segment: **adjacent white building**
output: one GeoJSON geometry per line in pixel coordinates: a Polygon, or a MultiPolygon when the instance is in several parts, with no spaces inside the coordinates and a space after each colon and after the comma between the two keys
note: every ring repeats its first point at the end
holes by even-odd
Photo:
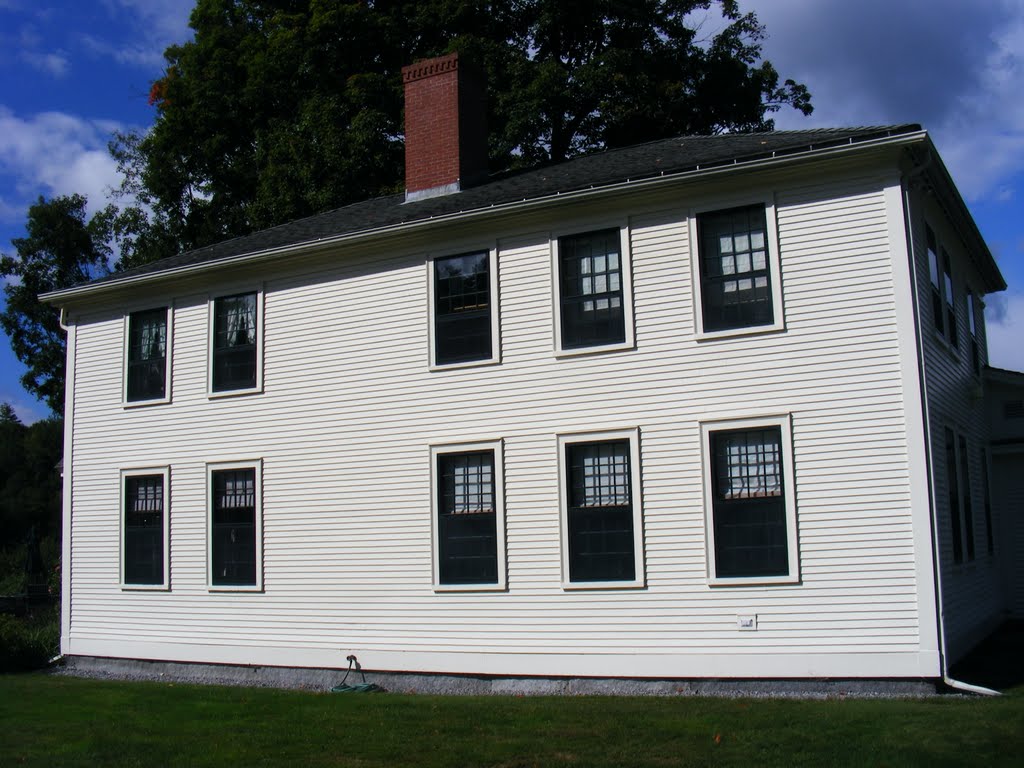
{"type": "Polygon", "coordinates": [[[409,128],[408,167],[454,155],[455,170],[423,174],[409,195],[372,200],[48,295],[68,328],[62,649],[65,655],[298,667],[342,668],[352,653],[370,670],[491,675],[693,678],[937,678],[1018,603],[1011,547],[997,528],[1020,518],[1020,502],[993,501],[998,463],[985,403],[984,296],[1006,285],[925,131],[913,125],[671,139],[466,184],[467,144],[437,147],[433,118],[464,129],[468,106],[418,89],[463,87],[456,57],[409,67],[406,93],[425,129],[409,128]]]}

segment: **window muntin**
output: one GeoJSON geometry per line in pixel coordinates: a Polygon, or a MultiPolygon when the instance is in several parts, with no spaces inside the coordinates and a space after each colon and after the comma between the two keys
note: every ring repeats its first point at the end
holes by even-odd
{"type": "Polygon", "coordinates": [[[640,508],[639,469],[638,465],[639,439],[637,430],[559,437],[563,549],[563,588],[587,588],[642,587],[644,583],[644,562],[642,546],[642,513],[640,508]]]}
{"type": "Polygon", "coordinates": [[[260,327],[258,291],[215,298],[213,302],[212,362],[211,389],[214,393],[256,389],[258,385],[258,351],[260,327]]]}
{"type": "Polygon", "coordinates": [[[701,300],[702,330],[707,333],[775,324],[769,236],[765,204],[759,204],[701,213],[696,217],[701,300]]]}
{"type": "Polygon", "coordinates": [[[951,259],[948,252],[943,247],[942,251],[944,296],[946,307],[946,320],[947,338],[950,344],[954,349],[958,347],[958,334],[957,329],[954,285],[951,270],[951,259]]]}
{"type": "Polygon", "coordinates": [[[931,227],[926,226],[926,237],[932,305],[932,316],[935,329],[941,336],[944,332],[943,318],[944,314],[942,294],[942,281],[936,237],[931,227]]]}
{"type": "Polygon", "coordinates": [[[490,251],[435,258],[431,264],[431,272],[433,299],[433,363],[438,366],[495,359],[494,350],[492,279],[492,261],[490,251]]]}
{"type": "Polygon", "coordinates": [[[165,469],[153,470],[135,470],[122,472],[122,583],[123,587],[166,588],[169,570],[167,560],[169,525],[166,500],[169,472],[165,469]]]}
{"type": "Polygon", "coordinates": [[[571,350],[627,344],[627,304],[629,300],[621,231],[618,227],[602,230],[563,236],[558,239],[557,254],[559,296],[560,350],[571,350]]]}
{"type": "Polygon", "coordinates": [[[210,544],[209,548],[210,586],[214,588],[258,588],[260,584],[260,474],[258,466],[248,465],[210,467],[208,489],[210,496],[210,544]]]}
{"type": "Polygon", "coordinates": [[[435,591],[474,591],[503,590],[506,584],[505,565],[503,471],[503,443],[499,440],[431,447],[432,479],[432,521],[434,556],[433,582],[435,591]]]}
{"type": "Polygon", "coordinates": [[[136,402],[166,399],[167,390],[168,330],[168,311],[166,307],[131,313],[128,318],[125,395],[126,402],[136,402]]]}

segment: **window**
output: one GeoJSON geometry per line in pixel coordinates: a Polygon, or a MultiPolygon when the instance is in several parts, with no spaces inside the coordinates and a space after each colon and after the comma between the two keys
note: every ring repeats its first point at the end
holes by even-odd
{"type": "Polygon", "coordinates": [[[435,258],[429,264],[431,273],[432,329],[432,365],[440,366],[497,361],[498,349],[496,314],[494,310],[497,287],[494,252],[481,252],[435,258]]]}
{"type": "Polygon", "coordinates": [[[502,485],[502,447],[500,441],[452,446],[435,447],[431,449],[434,478],[434,508],[435,590],[466,589],[505,589],[503,492],[502,485]]]}
{"type": "Polygon", "coordinates": [[[628,236],[625,229],[612,228],[559,237],[555,244],[555,270],[558,301],[556,331],[557,350],[562,353],[585,352],[606,349],[619,349],[632,346],[632,318],[629,269],[627,256],[628,236]]]}
{"type": "Polygon", "coordinates": [[[961,479],[963,520],[966,546],[966,557],[968,561],[975,560],[974,524],[972,506],[969,459],[966,439],[962,434],[959,438],[959,452],[961,479]]]}
{"type": "Polygon", "coordinates": [[[631,431],[564,437],[559,439],[563,508],[563,587],[609,586],[643,586],[644,580],[639,482],[639,471],[634,459],[638,454],[638,432],[631,431]]]}
{"type": "Polygon", "coordinates": [[[977,330],[977,314],[975,298],[973,292],[968,290],[966,296],[966,302],[971,348],[971,352],[972,368],[976,374],[981,374],[981,363],[980,348],[977,330]]]}
{"type": "Polygon", "coordinates": [[[987,553],[991,556],[994,552],[994,544],[991,501],[988,466],[988,458],[986,450],[982,447],[980,454],[982,481],[983,506],[986,529],[986,535],[987,553]]]}
{"type": "Polygon", "coordinates": [[[930,227],[926,226],[926,239],[932,302],[932,316],[935,329],[941,336],[944,332],[943,319],[942,285],[941,280],[937,241],[934,232],[930,227]]]}
{"type": "Polygon", "coordinates": [[[122,583],[123,587],[166,588],[168,584],[169,566],[167,557],[169,526],[166,501],[169,473],[167,468],[122,471],[122,583]]]}
{"type": "Polygon", "coordinates": [[[127,321],[127,342],[125,392],[125,402],[166,401],[168,390],[168,338],[168,308],[162,307],[130,314],[127,321]]]}
{"type": "Polygon", "coordinates": [[[769,228],[768,208],[764,203],[699,213],[696,218],[697,245],[700,283],[699,299],[701,331],[711,333],[776,325],[775,306],[776,299],[772,273],[773,268],[772,239],[769,228]]]}
{"type": "Polygon", "coordinates": [[[958,564],[963,562],[963,549],[962,520],[959,505],[958,474],[955,438],[953,431],[946,427],[944,431],[945,441],[946,475],[950,525],[954,563],[958,564]]]}
{"type": "Polygon", "coordinates": [[[215,298],[212,303],[211,393],[250,392],[260,387],[260,361],[261,295],[258,291],[215,298]]]}
{"type": "Polygon", "coordinates": [[[707,454],[705,472],[709,568],[709,578],[712,584],[763,583],[792,583],[798,581],[798,558],[789,417],[773,417],[762,420],[744,420],[702,424],[702,438],[707,454]]]}
{"type": "Polygon", "coordinates": [[[954,349],[958,347],[958,336],[956,318],[955,298],[953,281],[951,271],[951,260],[947,251],[943,248],[942,252],[943,260],[943,280],[946,309],[946,320],[947,338],[950,344],[954,349]]]}
{"type": "Polygon", "coordinates": [[[261,587],[261,473],[259,464],[228,464],[208,466],[208,488],[210,509],[209,552],[210,588],[244,589],[261,587]]]}

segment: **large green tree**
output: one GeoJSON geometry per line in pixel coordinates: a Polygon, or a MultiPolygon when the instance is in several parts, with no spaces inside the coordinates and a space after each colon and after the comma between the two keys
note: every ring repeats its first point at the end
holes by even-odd
{"type": "Polygon", "coordinates": [[[112,148],[127,174],[126,192],[142,202],[114,222],[122,244],[122,266],[130,266],[179,249],[191,248],[402,188],[401,67],[417,58],[458,50],[481,65],[488,80],[491,169],[495,171],[678,134],[771,129],[771,113],[785,105],[809,113],[810,99],[804,86],[780,78],[770,63],[761,60],[762,25],[731,0],[496,0],[487,3],[468,0],[199,0],[191,18],[194,40],[167,49],[165,74],[151,88],[156,121],[148,135],[117,137],[112,148]],[[714,34],[700,32],[704,15],[713,20],[714,34]]]}
{"type": "Polygon", "coordinates": [[[0,275],[6,278],[4,292],[6,303],[0,315],[0,325],[8,336],[15,355],[28,369],[20,380],[25,389],[42,400],[57,414],[62,413],[65,372],[65,338],[56,309],[38,301],[39,294],[72,286],[107,271],[107,261],[111,254],[108,244],[114,212],[110,206],[86,221],[86,200],[81,194],[47,199],[41,197],[29,208],[26,226],[26,237],[13,240],[16,255],[0,255],[0,275]]]}

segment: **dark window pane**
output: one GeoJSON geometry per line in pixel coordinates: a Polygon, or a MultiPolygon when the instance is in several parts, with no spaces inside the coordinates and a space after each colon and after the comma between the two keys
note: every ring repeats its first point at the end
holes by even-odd
{"type": "Polygon", "coordinates": [[[986,541],[988,554],[993,554],[994,550],[993,527],[988,468],[988,460],[986,451],[982,447],[980,456],[982,475],[982,486],[984,515],[986,528],[986,541]]]}
{"type": "Polygon", "coordinates": [[[249,293],[217,298],[214,303],[213,376],[212,391],[224,391],[255,388],[256,384],[257,344],[257,293],[249,293]]]}
{"type": "Polygon", "coordinates": [[[955,563],[961,563],[963,559],[963,547],[958,485],[955,441],[953,431],[945,427],[945,449],[947,484],[947,490],[949,505],[950,526],[952,538],[953,559],[955,563]]]}
{"type": "Polygon", "coordinates": [[[943,317],[944,311],[941,293],[941,278],[937,242],[934,232],[930,227],[926,227],[927,252],[931,290],[933,323],[939,334],[943,333],[943,317]]]}
{"type": "Polygon", "coordinates": [[[494,452],[487,451],[439,455],[437,465],[439,488],[438,533],[439,580],[441,584],[494,584],[498,582],[497,542],[494,461],[494,452]]]}
{"type": "Polygon", "coordinates": [[[571,582],[635,580],[634,525],[632,503],[629,441],[624,440],[567,445],[567,465],[569,578],[571,582]]]}
{"type": "Polygon", "coordinates": [[[969,458],[967,451],[967,440],[962,434],[959,438],[961,479],[962,483],[963,512],[966,544],[966,556],[968,561],[975,560],[974,526],[971,493],[969,458]]]}
{"type": "Polygon", "coordinates": [[[133,313],[129,316],[129,329],[126,396],[128,401],[138,401],[164,398],[166,391],[167,326],[167,308],[162,308],[133,313]]]}
{"type": "Polygon", "coordinates": [[[774,322],[769,264],[768,239],[765,210],[763,204],[701,214],[697,219],[704,331],[714,331],[770,324],[774,322]]]}
{"type": "Polygon", "coordinates": [[[128,476],[125,481],[124,538],[124,580],[126,584],[139,585],[161,585],[164,580],[164,492],[162,475],[128,476]]]}
{"type": "Polygon", "coordinates": [[[951,271],[951,260],[949,254],[943,249],[942,253],[943,257],[944,271],[944,292],[946,307],[946,323],[947,337],[950,343],[954,348],[958,348],[958,332],[956,320],[955,298],[953,281],[951,271]]]}
{"type": "Polygon", "coordinates": [[[783,576],[789,575],[788,543],[781,447],[781,430],[777,427],[762,429],[715,432],[711,435],[714,534],[715,538],[715,575],[722,578],[735,577],[783,576]]]}
{"type": "Polygon", "coordinates": [[[255,469],[250,469],[213,471],[212,476],[212,584],[216,586],[256,586],[256,549],[257,543],[255,469]]]}
{"type": "Polygon", "coordinates": [[[625,342],[625,327],[619,229],[609,229],[559,239],[559,268],[561,320],[561,345],[565,349],[625,342]]]}
{"type": "Polygon", "coordinates": [[[435,363],[446,364],[490,359],[492,355],[491,307],[489,265],[489,253],[477,253],[436,259],[434,263],[435,323],[435,363]]]}

